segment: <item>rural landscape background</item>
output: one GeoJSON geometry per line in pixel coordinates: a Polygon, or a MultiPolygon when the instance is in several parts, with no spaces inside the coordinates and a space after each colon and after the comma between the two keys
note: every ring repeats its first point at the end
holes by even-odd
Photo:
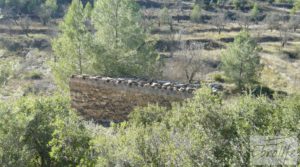
{"type": "Polygon", "coordinates": [[[251,166],[251,154],[250,137],[254,135],[271,136],[295,136],[300,140],[300,0],[294,0],[80,0],[0,0],[0,166],[8,167],[37,166],[45,167],[60,166],[218,166],[251,166]],[[118,78],[141,78],[149,81],[160,80],[189,84],[200,84],[201,88],[194,93],[194,97],[181,103],[173,103],[171,109],[153,104],[146,107],[139,107],[132,111],[127,122],[112,123],[110,127],[105,127],[90,120],[84,119],[71,105],[69,82],[71,76],[84,74],[118,78]]]}

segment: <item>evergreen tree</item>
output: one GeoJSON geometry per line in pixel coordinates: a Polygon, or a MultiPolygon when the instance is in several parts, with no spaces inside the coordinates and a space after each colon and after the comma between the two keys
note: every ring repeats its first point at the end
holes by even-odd
{"type": "Polygon", "coordinates": [[[208,8],[211,4],[212,2],[213,4],[213,0],[196,0],[195,4],[198,5],[203,6],[201,7],[208,8]]]}
{"type": "Polygon", "coordinates": [[[224,6],[226,4],[227,0],[217,0],[217,2],[216,2],[218,6],[224,6]]]}
{"type": "Polygon", "coordinates": [[[171,24],[172,20],[172,18],[169,13],[168,8],[164,7],[160,12],[159,15],[159,20],[160,24],[171,24]]]}
{"type": "Polygon", "coordinates": [[[41,21],[45,26],[51,18],[52,15],[54,15],[58,8],[56,0],[45,0],[47,1],[43,4],[37,9],[36,10],[37,15],[38,15],[41,20],[41,21]]]}
{"type": "Polygon", "coordinates": [[[294,0],[294,2],[293,6],[294,6],[291,11],[292,14],[295,14],[300,8],[300,0],[294,0]]]}
{"type": "Polygon", "coordinates": [[[258,5],[259,4],[255,3],[251,11],[251,15],[252,19],[256,22],[254,23],[257,23],[258,16],[259,14],[259,10],[258,5]]]}
{"type": "Polygon", "coordinates": [[[225,72],[225,74],[229,79],[231,81],[235,83],[241,91],[245,86],[246,86],[255,82],[261,69],[260,60],[260,58],[258,54],[259,49],[255,41],[251,38],[249,33],[245,31],[243,31],[236,37],[234,41],[223,54],[221,60],[222,64],[222,68],[225,72]]]}
{"type": "Polygon", "coordinates": [[[200,5],[195,5],[193,8],[192,12],[191,13],[191,20],[194,22],[199,22],[201,19],[201,9],[200,5]]]}
{"type": "Polygon", "coordinates": [[[92,61],[92,37],[86,24],[89,15],[88,12],[90,12],[85,10],[80,0],[74,0],[71,5],[63,21],[60,26],[61,32],[57,38],[53,40],[52,45],[56,58],[56,62],[52,63],[52,69],[57,80],[59,85],[64,86],[67,82],[69,77],[73,74],[78,74],[87,73],[92,69],[90,68],[92,61]]]}
{"type": "Polygon", "coordinates": [[[236,10],[241,9],[242,9],[246,6],[247,2],[246,0],[232,0],[232,2],[236,10]]]}
{"type": "Polygon", "coordinates": [[[102,0],[95,3],[94,11],[92,17],[93,23],[97,31],[96,34],[96,40],[100,48],[105,48],[101,52],[97,52],[95,67],[99,73],[109,76],[128,76],[151,77],[158,74],[159,70],[157,65],[158,55],[154,50],[152,43],[148,41],[148,37],[139,24],[141,18],[138,11],[137,4],[132,0],[102,0]]]}

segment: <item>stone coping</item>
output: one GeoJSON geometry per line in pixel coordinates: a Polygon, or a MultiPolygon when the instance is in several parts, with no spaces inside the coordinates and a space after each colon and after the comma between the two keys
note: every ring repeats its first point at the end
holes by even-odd
{"type": "Polygon", "coordinates": [[[172,92],[178,94],[190,94],[192,95],[199,87],[200,89],[200,84],[186,84],[175,82],[166,81],[154,80],[141,79],[133,78],[114,78],[97,76],[83,75],[72,75],[71,79],[77,79],[84,80],[97,81],[97,83],[102,83],[106,85],[127,87],[130,88],[137,88],[150,89],[163,91],[172,92]]]}

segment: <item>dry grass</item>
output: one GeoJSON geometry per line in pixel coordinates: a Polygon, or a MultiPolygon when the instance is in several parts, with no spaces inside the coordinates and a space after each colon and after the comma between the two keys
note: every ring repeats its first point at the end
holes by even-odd
{"type": "MultiPolygon", "coordinates": [[[[257,24],[252,23],[250,27],[250,32],[253,37],[265,40],[259,43],[263,50],[261,54],[263,62],[265,66],[261,76],[261,83],[276,90],[283,90],[291,93],[296,92],[300,92],[300,60],[290,60],[283,56],[283,52],[295,52],[296,48],[300,46],[300,30],[293,32],[289,32],[289,36],[292,40],[288,41],[287,47],[281,48],[280,32],[275,30],[271,31],[267,29],[267,26],[264,21],[257,24]]],[[[235,21],[227,22],[225,28],[227,31],[220,34],[215,31],[216,27],[208,23],[192,23],[186,20],[179,23],[174,21],[174,28],[176,31],[183,30],[187,33],[182,34],[180,38],[181,40],[208,41],[212,41],[217,42],[225,46],[228,44],[220,40],[234,38],[239,33],[236,28],[239,28],[239,24],[235,21]]],[[[181,53],[179,50],[174,54],[178,56],[167,60],[166,67],[163,74],[169,79],[174,80],[184,80],[184,76],[178,57],[181,53]]],[[[266,3],[262,3],[262,7],[267,12],[286,13],[289,11],[283,8],[273,7],[266,3]]],[[[221,53],[221,48],[216,48],[213,50],[203,52],[212,60],[219,60],[221,53]]],[[[219,69],[203,69],[204,73],[200,73],[197,77],[199,79],[209,79],[219,69]]],[[[161,33],[156,34],[156,36],[161,39],[166,40],[170,39],[169,35],[161,33]]],[[[216,15],[216,13],[204,11],[205,15],[216,15]]],[[[169,27],[163,26],[159,29],[167,31],[169,27]]],[[[172,15],[176,17],[176,11],[172,10],[172,15]]],[[[188,15],[190,11],[185,10],[185,15],[188,15]]],[[[169,55],[166,51],[164,54],[169,55]]],[[[157,8],[155,11],[159,11],[157,8]]],[[[178,38],[174,39],[178,41],[178,38]]]]}

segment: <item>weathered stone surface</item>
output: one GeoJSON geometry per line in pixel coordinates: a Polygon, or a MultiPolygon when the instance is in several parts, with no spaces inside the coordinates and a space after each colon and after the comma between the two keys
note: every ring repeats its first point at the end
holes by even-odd
{"type": "Polygon", "coordinates": [[[129,114],[136,106],[146,106],[149,104],[158,104],[167,107],[171,107],[171,102],[182,101],[185,99],[192,97],[193,93],[199,86],[199,84],[182,84],[163,81],[150,81],[127,78],[114,78],[94,76],[81,75],[79,76],[72,76],[70,83],[70,87],[72,103],[72,107],[76,109],[79,113],[87,119],[92,119],[101,123],[112,122],[110,121],[117,122],[127,120],[129,114]]]}

